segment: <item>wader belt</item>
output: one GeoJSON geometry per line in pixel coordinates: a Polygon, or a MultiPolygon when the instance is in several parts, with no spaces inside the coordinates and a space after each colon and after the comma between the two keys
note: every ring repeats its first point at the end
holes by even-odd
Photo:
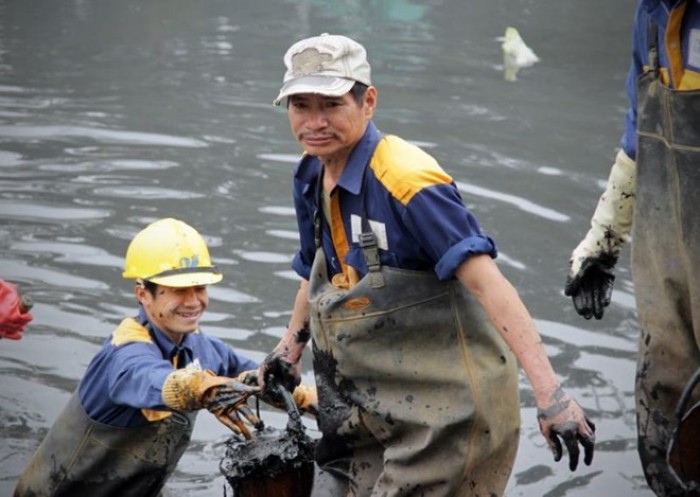
{"type": "MultiPolygon", "coordinates": [[[[479,496],[502,495],[511,472],[519,439],[520,420],[516,361],[474,298],[456,281],[440,282],[434,273],[381,267],[378,256],[365,254],[375,267],[351,289],[338,289],[330,283],[324,251],[318,247],[310,278],[311,331],[313,340],[314,370],[319,397],[319,428],[322,433],[316,456],[326,478],[332,479],[336,488],[331,495],[326,485],[316,485],[314,496],[333,497],[418,497],[479,496]],[[371,272],[381,275],[382,285],[378,285],[371,272]]],[[[373,251],[371,237],[366,237],[368,247],[373,251]]]]}
{"type": "Polygon", "coordinates": [[[113,427],[92,421],[81,406],[77,388],[65,407],[33,456],[20,479],[15,492],[15,497],[153,497],[157,496],[189,444],[196,413],[175,413],[164,420],[133,428],[113,427]]]}
{"type": "MultiPolygon", "coordinates": [[[[632,260],[636,300],[641,330],[636,380],[636,393],[639,453],[648,484],[659,497],[689,495],[679,487],[665,462],[666,450],[677,423],[674,411],[685,385],[700,364],[700,90],[677,91],[663,85],[659,79],[658,60],[653,53],[657,44],[655,31],[651,29],[650,63],[658,65],[640,77],[638,84],[637,120],[636,195],[633,229],[632,260]]],[[[691,405],[699,400],[696,392],[691,401],[691,405]]]]}

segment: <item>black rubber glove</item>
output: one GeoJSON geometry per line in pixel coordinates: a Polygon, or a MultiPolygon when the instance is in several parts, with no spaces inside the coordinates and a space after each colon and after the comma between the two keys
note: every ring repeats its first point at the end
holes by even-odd
{"type": "Polygon", "coordinates": [[[572,277],[568,276],[564,292],[566,296],[571,296],[576,312],[586,319],[593,317],[601,319],[604,313],[604,308],[610,304],[615,277],[614,268],[618,257],[604,253],[599,256],[586,259],[582,264],[579,272],[572,277]]]}

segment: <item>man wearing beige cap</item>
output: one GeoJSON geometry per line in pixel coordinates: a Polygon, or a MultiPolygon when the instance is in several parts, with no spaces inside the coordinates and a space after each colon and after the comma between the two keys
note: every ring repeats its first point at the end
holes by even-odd
{"type": "Polygon", "coordinates": [[[496,247],[464,204],[452,178],[426,152],[396,136],[381,133],[371,121],[378,101],[364,47],[347,37],[325,34],[295,42],[283,57],[287,70],[275,105],[285,101],[292,132],[305,151],[294,171],[294,200],[301,242],[292,265],[302,279],[287,332],[258,371],[263,388],[277,380],[291,390],[299,381],[301,355],[312,337],[314,370],[319,396],[319,426],[322,436],[315,455],[322,470],[314,494],[364,497],[502,495],[514,463],[520,431],[517,359],[533,386],[541,431],[558,461],[562,456],[562,440],[568,450],[570,469],[576,469],[582,444],[585,464],[591,464],[594,448],[594,427],[576,401],[562,390],[531,318],[517,293],[495,265],[496,247]]]}

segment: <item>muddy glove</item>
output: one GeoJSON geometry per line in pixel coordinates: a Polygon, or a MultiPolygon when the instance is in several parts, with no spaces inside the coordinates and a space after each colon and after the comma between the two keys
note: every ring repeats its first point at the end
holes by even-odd
{"type": "Polygon", "coordinates": [[[586,236],[573,251],[569,262],[570,268],[565,287],[565,295],[571,297],[576,311],[586,319],[594,318],[601,319],[605,309],[610,303],[614,280],[614,269],[621,247],[628,241],[632,225],[635,196],[635,161],[629,158],[624,151],[620,150],[612,167],[606,189],[600,198],[591,221],[591,227],[586,236]]]}
{"type": "Polygon", "coordinates": [[[205,408],[214,414],[218,420],[237,434],[249,439],[253,437],[244,420],[258,429],[262,428],[263,424],[247,405],[249,397],[259,393],[260,389],[254,386],[246,385],[231,378],[216,376],[210,371],[193,370],[185,368],[176,370],[169,374],[164,383],[162,391],[162,397],[165,405],[174,410],[183,411],[192,411],[205,408]]]}
{"type": "MultiPolygon", "coordinates": [[[[300,384],[292,391],[292,398],[298,409],[303,413],[308,413],[316,416],[318,413],[318,400],[316,387],[300,384]]],[[[288,410],[284,400],[279,394],[279,389],[267,389],[259,397],[264,402],[276,408],[283,410],[288,410]]],[[[240,374],[236,380],[248,385],[258,386],[258,370],[251,370],[240,374]]]]}
{"type": "Polygon", "coordinates": [[[584,464],[590,465],[594,456],[595,433],[595,425],[586,417],[584,412],[577,402],[559,388],[552,396],[552,403],[543,407],[538,406],[537,417],[540,429],[554,455],[554,459],[557,463],[563,456],[562,439],[569,453],[569,465],[571,472],[577,468],[580,454],[579,443],[584,447],[584,464]]]}
{"type": "Polygon", "coordinates": [[[0,279],[0,338],[5,338],[15,340],[21,339],[24,328],[34,317],[28,312],[31,307],[31,301],[27,296],[21,297],[17,287],[13,284],[0,279]]]}

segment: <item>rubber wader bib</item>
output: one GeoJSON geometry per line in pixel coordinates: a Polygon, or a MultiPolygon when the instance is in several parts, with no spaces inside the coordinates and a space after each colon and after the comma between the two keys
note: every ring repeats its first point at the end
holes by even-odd
{"type": "Polygon", "coordinates": [[[55,497],[148,497],[157,496],[189,444],[196,413],[174,413],[164,420],[133,428],[121,428],[108,426],[91,420],[82,407],[77,388],[66,406],[39,447],[22,475],[15,491],[15,497],[31,496],[36,497],[48,496],[55,497]]]}
{"type": "MultiPolygon", "coordinates": [[[[636,195],[632,253],[634,283],[641,332],[636,380],[636,397],[638,420],[638,449],[648,484],[659,497],[692,495],[683,490],[671,473],[665,459],[670,437],[676,427],[675,409],[684,387],[700,364],[700,252],[700,91],[677,91],[664,86],[653,70],[640,78],[638,85],[638,129],[636,195]]],[[[697,391],[691,399],[690,406],[700,400],[697,391]]],[[[700,450],[700,440],[695,440],[696,447],[700,450]]]]}
{"type": "Polygon", "coordinates": [[[330,285],[323,250],[317,250],[310,280],[311,328],[314,351],[314,370],[319,396],[319,427],[322,433],[316,456],[326,479],[334,480],[335,491],[317,481],[314,496],[398,497],[403,496],[502,496],[516,455],[520,427],[517,363],[474,299],[455,281],[441,283],[433,273],[376,267],[353,288],[341,290],[330,285]]]}

